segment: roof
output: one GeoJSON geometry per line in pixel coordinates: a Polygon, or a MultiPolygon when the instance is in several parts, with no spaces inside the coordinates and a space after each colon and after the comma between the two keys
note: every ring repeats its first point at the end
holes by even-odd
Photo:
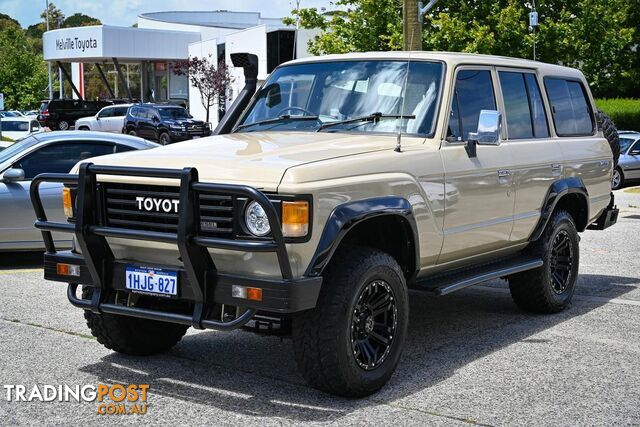
{"type": "Polygon", "coordinates": [[[525,59],[501,56],[467,53],[436,51],[391,51],[389,52],[370,52],[339,54],[303,58],[287,62],[286,65],[306,63],[353,60],[401,60],[405,61],[412,60],[422,60],[443,61],[448,64],[453,66],[466,64],[500,66],[515,66],[523,68],[540,69],[544,69],[550,72],[554,71],[558,73],[581,76],[580,71],[572,68],[525,59]]]}
{"type": "Polygon", "coordinates": [[[67,141],[94,141],[115,142],[135,147],[148,146],[160,146],[160,145],[135,136],[123,134],[117,134],[104,132],[88,131],[53,131],[51,132],[44,132],[33,134],[31,135],[40,142],[50,142],[59,139],[67,141]]]}
{"type": "Polygon", "coordinates": [[[25,122],[29,122],[33,120],[36,120],[35,116],[17,116],[15,117],[4,117],[0,118],[0,121],[13,122],[18,121],[25,122]]]}

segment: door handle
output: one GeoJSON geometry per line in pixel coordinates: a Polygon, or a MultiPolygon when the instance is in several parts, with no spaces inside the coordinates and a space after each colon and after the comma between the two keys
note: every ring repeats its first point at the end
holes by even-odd
{"type": "Polygon", "coordinates": [[[562,164],[552,164],[551,166],[552,174],[553,176],[557,176],[561,175],[562,171],[562,164]]]}

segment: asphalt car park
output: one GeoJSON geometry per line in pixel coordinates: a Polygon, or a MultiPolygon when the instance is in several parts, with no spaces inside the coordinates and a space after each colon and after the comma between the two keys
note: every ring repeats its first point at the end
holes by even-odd
{"type": "Polygon", "coordinates": [[[0,257],[0,374],[3,384],[130,384],[149,384],[149,407],[146,415],[96,415],[96,402],[9,402],[0,394],[0,415],[4,425],[23,424],[126,423],[130,422],[233,425],[241,423],[261,425],[307,423],[311,424],[484,425],[634,425],[640,424],[640,322],[640,187],[615,192],[621,215],[616,225],[605,232],[589,231],[582,234],[580,275],[576,296],[570,309],[553,316],[528,315],[515,307],[503,281],[492,282],[441,298],[417,292],[411,294],[409,338],[398,370],[386,387],[369,398],[358,400],[336,398],[309,388],[296,371],[289,338],[256,335],[242,330],[233,332],[191,331],[170,353],[146,358],[118,355],[107,350],[88,334],[81,311],[67,303],[65,286],[43,280],[39,254],[4,253],[0,257]]]}

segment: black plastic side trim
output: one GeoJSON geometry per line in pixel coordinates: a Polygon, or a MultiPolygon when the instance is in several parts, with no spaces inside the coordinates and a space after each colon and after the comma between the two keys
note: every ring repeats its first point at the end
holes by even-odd
{"type": "MultiPolygon", "coordinates": [[[[554,182],[550,187],[545,199],[541,212],[541,217],[536,227],[530,237],[528,241],[536,241],[542,234],[557,204],[564,195],[571,194],[579,194],[583,196],[587,205],[587,219],[589,218],[588,205],[589,198],[587,190],[581,178],[577,177],[568,177],[554,182]]],[[[583,229],[577,231],[585,231],[583,229]]]]}
{"type": "Polygon", "coordinates": [[[304,275],[308,277],[319,276],[331,259],[342,240],[353,227],[366,220],[386,215],[402,217],[411,228],[415,255],[415,262],[416,270],[413,274],[415,275],[420,264],[419,257],[419,240],[416,223],[411,204],[404,198],[392,196],[373,198],[350,202],[337,206],[331,213],[324,228],[316,251],[304,275]]]}

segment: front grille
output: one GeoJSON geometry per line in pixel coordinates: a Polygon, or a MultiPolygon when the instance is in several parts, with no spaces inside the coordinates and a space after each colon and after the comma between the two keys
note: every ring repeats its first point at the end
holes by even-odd
{"type": "MultiPolygon", "coordinates": [[[[178,218],[173,201],[179,200],[179,188],[170,186],[158,186],[131,184],[101,183],[100,188],[103,204],[103,222],[105,226],[137,230],[173,233],[177,232],[178,218]],[[147,209],[139,207],[138,197],[155,199],[150,202],[146,202],[147,209]]],[[[234,201],[232,196],[222,195],[208,195],[200,194],[200,226],[199,235],[208,237],[233,238],[234,201]]]]}

